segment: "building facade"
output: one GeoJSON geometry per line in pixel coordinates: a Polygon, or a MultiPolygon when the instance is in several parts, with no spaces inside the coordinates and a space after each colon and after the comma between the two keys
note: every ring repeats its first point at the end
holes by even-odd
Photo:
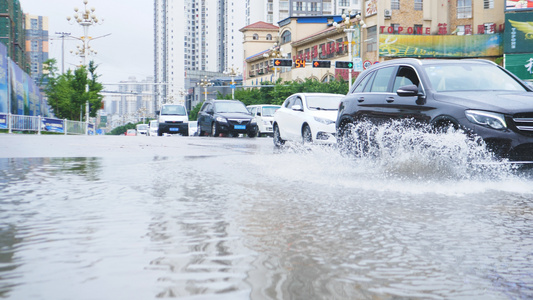
{"type": "Polygon", "coordinates": [[[43,76],[43,63],[49,59],[49,42],[48,19],[47,17],[25,14],[26,41],[25,48],[27,54],[29,58],[31,72],[31,76],[35,83],[39,84],[40,81],[43,76]]]}
{"type": "Polygon", "coordinates": [[[503,54],[503,37],[506,26],[504,13],[506,2],[502,0],[425,0],[365,0],[360,15],[351,13],[348,24],[340,15],[308,17],[298,16],[288,18],[280,22],[278,32],[269,32],[276,44],[274,50],[293,60],[293,66],[279,68],[272,66],[272,57],[264,54],[274,52],[270,45],[257,49],[258,42],[253,41],[254,35],[265,38],[255,25],[243,28],[246,73],[243,74],[245,84],[253,85],[265,81],[273,82],[280,78],[284,80],[301,80],[309,78],[325,81],[340,77],[346,80],[350,77],[350,70],[335,68],[335,61],[353,62],[352,79],[362,70],[385,60],[404,57],[427,58],[482,58],[500,62],[503,54]],[[313,68],[312,63],[316,60],[331,60],[330,68],[313,68]],[[296,61],[306,63],[303,67],[296,68],[296,61]]]}
{"type": "Polygon", "coordinates": [[[7,54],[16,64],[26,72],[30,74],[30,69],[25,51],[26,40],[25,37],[25,28],[24,15],[19,0],[12,0],[10,1],[4,0],[0,2],[0,40],[7,48],[7,54]]]}

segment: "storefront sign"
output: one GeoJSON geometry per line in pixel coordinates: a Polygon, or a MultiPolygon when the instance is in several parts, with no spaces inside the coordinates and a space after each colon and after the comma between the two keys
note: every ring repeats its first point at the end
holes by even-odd
{"type": "Polygon", "coordinates": [[[380,35],[380,40],[379,55],[383,57],[477,57],[500,56],[503,54],[502,39],[502,34],[491,34],[489,35],[470,35],[464,36],[446,35],[442,36],[436,35],[425,36],[413,35],[380,35]]]}

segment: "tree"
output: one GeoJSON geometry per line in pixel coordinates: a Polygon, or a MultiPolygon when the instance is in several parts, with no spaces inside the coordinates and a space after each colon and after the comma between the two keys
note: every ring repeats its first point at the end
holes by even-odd
{"type": "Polygon", "coordinates": [[[102,104],[103,97],[100,93],[103,89],[103,85],[97,81],[99,76],[96,72],[97,67],[92,60],[87,67],[83,66],[79,67],[73,71],[69,69],[65,74],[57,74],[56,59],[50,59],[45,62],[45,70],[47,71],[40,82],[46,82],[45,91],[48,98],[48,102],[57,118],[75,120],[79,119],[80,115],[84,117],[86,103],[89,103],[90,110],[88,116],[95,117],[102,104]]]}

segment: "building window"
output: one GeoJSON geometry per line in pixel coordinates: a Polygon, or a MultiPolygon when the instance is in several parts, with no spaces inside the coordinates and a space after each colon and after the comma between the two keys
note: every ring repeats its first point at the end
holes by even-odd
{"type": "Polygon", "coordinates": [[[349,6],[349,0],[340,0],[339,2],[339,6],[349,6]]]}
{"type": "Polygon", "coordinates": [[[377,26],[372,26],[367,29],[367,40],[364,41],[367,41],[367,52],[372,52],[377,51],[377,26]]]}
{"type": "Polygon", "coordinates": [[[423,9],[423,0],[415,0],[414,5],[414,10],[422,11],[423,9]]]}
{"type": "Polygon", "coordinates": [[[399,32],[399,30],[400,24],[395,24],[393,23],[392,22],[391,27],[393,27],[393,32],[394,34],[398,34],[399,32]]]}
{"type": "Polygon", "coordinates": [[[290,31],[286,31],[282,34],[281,39],[282,44],[284,44],[290,42],[291,42],[291,33],[290,31]]]}
{"type": "Polygon", "coordinates": [[[484,34],[494,34],[496,30],[496,26],[495,23],[484,23],[484,34]]]}
{"type": "Polygon", "coordinates": [[[271,34],[267,34],[266,39],[267,40],[272,40],[272,35],[271,34]]]}
{"type": "Polygon", "coordinates": [[[298,1],[294,1],[293,4],[293,9],[297,11],[302,11],[304,10],[303,3],[304,2],[298,1]]]}
{"type": "Polygon", "coordinates": [[[457,18],[460,19],[471,18],[472,16],[472,1],[470,0],[457,0],[457,18]]]}
{"type": "Polygon", "coordinates": [[[400,8],[400,0],[391,0],[391,9],[395,10],[399,10],[400,8]]]}
{"type": "Polygon", "coordinates": [[[484,0],[484,9],[493,9],[494,7],[494,0],[484,0]]]}
{"type": "Polygon", "coordinates": [[[253,40],[258,40],[259,38],[258,34],[253,34],[253,40]]]}

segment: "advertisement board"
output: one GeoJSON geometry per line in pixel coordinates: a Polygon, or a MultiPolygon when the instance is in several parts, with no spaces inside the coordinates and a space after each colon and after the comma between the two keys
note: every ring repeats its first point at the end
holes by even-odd
{"type": "Polygon", "coordinates": [[[506,11],[510,11],[529,10],[533,10],[533,0],[506,0],[506,11]]]}
{"type": "Polygon", "coordinates": [[[8,76],[8,66],[7,49],[4,44],[0,43],[0,113],[8,113],[9,107],[9,103],[8,76]]]}
{"type": "Polygon", "coordinates": [[[455,35],[411,35],[381,34],[379,37],[380,46],[379,47],[379,55],[382,57],[445,57],[453,58],[474,57],[482,57],[499,56],[503,55],[502,36],[499,32],[494,34],[470,35],[457,36],[455,35]]]}
{"type": "Polygon", "coordinates": [[[59,119],[46,118],[42,118],[42,128],[47,131],[52,132],[60,133],[64,133],[64,121],[59,119]]]}
{"type": "Polygon", "coordinates": [[[0,114],[0,129],[8,129],[7,122],[7,118],[8,118],[7,114],[0,114]]]}
{"type": "Polygon", "coordinates": [[[505,53],[528,53],[532,52],[533,46],[533,27],[532,23],[533,17],[533,11],[529,12],[509,13],[505,14],[505,27],[504,50],[505,53]]]}
{"type": "Polygon", "coordinates": [[[529,53],[525,54],[505,54],[505,68],[517,76],[521,79],[526,80],[533,80],[533,53],[529,53]]]}

